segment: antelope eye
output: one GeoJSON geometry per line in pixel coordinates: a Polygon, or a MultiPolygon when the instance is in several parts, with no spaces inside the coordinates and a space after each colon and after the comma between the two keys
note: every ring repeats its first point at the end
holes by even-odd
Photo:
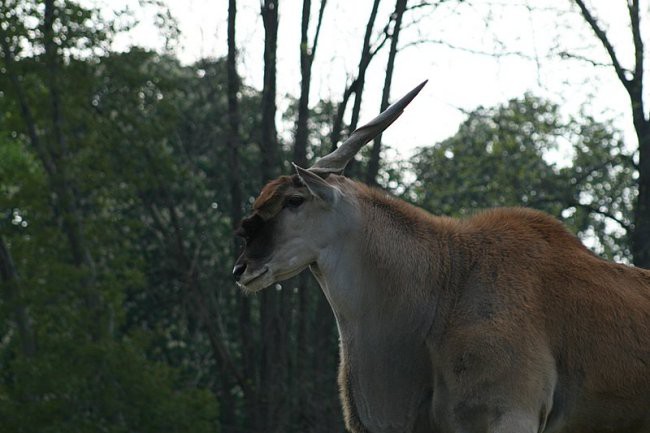
{"type": "Polygon", "coordinates": [[[300,206],[304,201],[304,198],[301,196],[290,196],[285,200],[284,207],[289,208],[296,208],[300,206]]]}

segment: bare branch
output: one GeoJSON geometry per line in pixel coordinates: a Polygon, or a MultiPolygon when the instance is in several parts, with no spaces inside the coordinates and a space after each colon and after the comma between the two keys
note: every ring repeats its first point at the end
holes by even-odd
{"type": "Polygon", "coordinates": [[[626,232],[630,233],[632,229],[632,225],[629,223],[619,218],[610,212],[602,209],[592,204],[584,204],[575,202],[574,205],[582,208],[590,212],[598,214],[610,219],[620,225],[626,232]]]}
{"type": "Polygon", "coordinates": [[[522,52],[516,51],[490,52],[456,45],[444,40],[436,39],[421,39],[419,40],[408,43],[401,47],[402,50],[408,48],[425,44],[434,44],[443,46],[452,49],[473,54],[498,58],[515,56],[529,60],[534,60],[532,57],[522,52]]]}
{"type": "MultiPolygon", "coordinates": [[[[566,51],[562,51],[558,53],[561,59],[567,59],[576,60],[588,63],[593,66],[598,67],[607,67],[607,68],[611,67],[611,64],[599,62],[590,58],[576,54],[570,53],[566,51]]],[[[624,69],[625,72],[631,72],[630,70],[624,69]]]]}
{"type": "Polygon", "coordinates": [[[619,79],[629,93],[631,84],[629,79],[625,75],[625,71],[619,61],[616,53],[607,35],[598,22],[586,6],[583,0],[573,0],[580,9],[582,16],[589,25],[607,52],[612,62],[612,64],[619,79]]]}
{"type": "Polygon", "coordinates": [[[316,30],[312,44],[310,52],[310,61],[314,62],[313,61],[315,54],[320,34],[321,27],[322,25],[324,12],[327,0],[322,0],[320,6],[317,23],[316,30]]]}
{"type": "Polygon", "coordinates": [[[369,59],[368,64],[372,58],[379,52],[390,38],[390,35],[388,31],[388,30],[387,26],[382,33],[382,35],[380,38],[370,50],[368,54],[369,59]]]}
{"type": "Polygon", "coordinates": [[[406,11],[413,11],[424,8],[429,7],[436,8],[441,4],[445,2],[443,1],[430,2],[428,1],[423,1],[420,3],[416,4],[408,6],[407,5],[406,11]]]}

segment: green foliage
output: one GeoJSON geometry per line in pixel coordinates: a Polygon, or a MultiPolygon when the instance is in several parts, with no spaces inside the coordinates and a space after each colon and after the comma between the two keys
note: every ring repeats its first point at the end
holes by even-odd
{"type": "MultiPolygon", "coordinates": [[[[182,198],[182,188],[201,194],[207,209],[211,199],[203,189],[192,188],[198,182],[187,166],[176,163],[182,121],[188,113],[186,83],[198,79],[195,68],[183,68],[175,60],[139,50],[99,57],[116,28],[111,23],[97,19],[97,12],[70,1],[55,1],[56,42],[59,57],[57,71],[47,67],[43,55],[43,8],[40,2],[2,2],[3,34],[14,62],[0,61],[0,234],[12,257],[18,275],[0,281],[0,432],[146,431],[157,432],[219,432],[218,401],[206,382],[188,380],[187,369],[154,355],[169,343],[158,322],[135,319],[131,308],[142,293],[153,293],[145,255],[158,240],[148,232],[150,222],[143,206],[145,196],[166,187],[182,198]],[[52,175],[44,169],[45,152],[56,160],[56,170],[65,170],[66,187],[73,191],[86,242],[95,266],[92,289],[88,283],[91,270],[75,265],[62,222],[71,217],[56,198],[52,175]],[[58,106],[65,146],[57,145],[52,114],[52,74],[57,78],[61,96],[58,106]],[[34,353],[25,352],[18,310],[27,311],[27,332],[35,342],[34,353]],[[95,292],[110,317],[96,317],[91,304],[95,292]],[[37,148],[26,130],[31,121],[45,150],[37,148]],[[29,120],[21,107],[19,89],[32,116],[29,120]],[[105,329],[99,336],[90,331],[99,324],[105,329]],[[20,89],[12,85],[10,72],[17,76],[20,89]],[[188,179],[187,185],[171,186],[182,178],[188,179]]],[[[166,311],[158,311],[159,317],[166,317],[166,311]]]]}
{"type": "MultiPolygon", "coordinates": [[[[2,337],[0,347],[0,417],[3,421],[0,430],[9,432],[122,431],[180,432],[191,431],[213,432],[217,430],[217,403],[208,391],[189,387],[180,380],[179,374],[168,366],[148,359],[146,355],[152,336],[143,330],[117,334],[114,338],[96,341],[88,337],[87,329],[95,318],[89,316],[84,304],[82,275],[66,261],[67,254],[59,232],[51,223],[47,203],[47,194],[43,194],[43,174],[19,142],[11,142],[2,147],[0,162],[2,189],[13,193],[1,195],[0,209],[8,213],[2,223],[2,234],[9,243],[20,271],[19,285],[24,296],[12,302],[0,301],[1,317],[10,318],[17,301],[28,305],[38,346],[36,354],[28,355],[21,351],[19,337],[12,322],[4,321],[0,327],[2,337]]],[[[124,287],[142,287],[141,276],[122,265],[112,279],[102,278],[102,292],[115,308],[121,311],[124,287]]],[[[117,326],[123,321],[116,317],[117,326]]],[[[7,283],[2,283],[3,292],[7,283]]]]}
{"type": "MultiPolygon", "coordinates": [[[[129,22],[117,18],[126,18],[126,13],[116,11],[114,19],[110,20],[100,14],[100,10],[75,1],[65,0],[54,0],[55,33],[55,42],[64,57],[89,58],[101,52],[108,51],[111,39],[115,33],[129,29],[128,25],[118,25],[117,22],[129,22]]],[[[4,0],[0,5],[4,26],[3,30],[12,42],[12,49],[18,59],[42,55],[44,43],[43,25],[45,9],[44,2],[35,0],[4,0]]]]}
{"type": "Polygon", "coordinates": [[[213,432],[217,430],[217,408],[212,395],[205,390],[183,389],[172,369],[162,364],[148,361],[137,342],[126,339],[120,342],[110,341],[99,343],[84,341],[72,335],[57,334],[40,340],[39,354],[32,358],[17,354],[3,366],[4,378],[0,391],[0,415],[3,420],[1,432],[95,432],[99,431],[114,432],[213,432]]]}

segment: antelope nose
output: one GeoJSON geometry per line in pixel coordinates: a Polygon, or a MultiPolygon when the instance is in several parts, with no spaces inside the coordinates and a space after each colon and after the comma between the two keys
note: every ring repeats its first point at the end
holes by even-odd
{"type": "Polygon", "coordinates": [[[236,280],[238,280],[244,272],[246,268],[246,265],[241,263],[237,263],[234,267],[232,273],[236,280]]]}

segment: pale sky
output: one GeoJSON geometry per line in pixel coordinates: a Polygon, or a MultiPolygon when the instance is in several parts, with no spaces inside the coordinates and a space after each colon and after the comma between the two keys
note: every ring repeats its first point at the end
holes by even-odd
{"type": "MultiPolygon", "coordinates": [[[[574,52],[600,62],[607,63],[606,54],[568,0],[529,1],[535,9],[527,7],[524,0],[483,0],[461,5],[453,1],[435,10],[430,7],[407,13],[404,23],[416,23],[404,28],[400,36],[400,46],[405,47],[397,56],[391,96],[394,100],[423,80],[429,78],[429,83],[404,114],[384,135],[384,142],[398,149],[401,158],[410,155],[415,147],[433,144],[453,134],[465,116],[458,109],[471,110],[480,105],[489,106],[504,102],[527,91],[562,104],[567,115],[577,114],[583,104],[589,113],[600,119],[614,119],[617,126],[624,130],[626,141],[636,148],[627,95],[610,67],[597,68],[580,61],[562,60],[551,54],[563,50],[574,52]],[[498,58],[472,53],[467,50],[486,52],[523,52],[526,56],[507,55],[498,58]],[[437,40],[466,50],[452,48],[436,43],[412,43],[426,40],[437,40]]],[[[355,73],[367,19],[372,4],[371,0],[328,0],[313,72],[311,102],[327,97],[339,102],[347,78],[355,73]]],[[[226,55],[227,0],[166,0],[171,12],[178,20],[182,35],[176,51],[182,61],[188,63],[205,56],[216,57],[226,55]]],[[[284,107],[283,94],[298,96],[300,80],[299,67],[299,49],[301,0],[280,0],[278,48],[278,117],[284,107]]],[[[264,35],[258,0],[239,0],[238,4],[237,40],[240,51],[239,71],[247,84],[261,89],[263,68],[262,58],[264,35]]],[[[632,66],[632,46],[625,1],[591,0],[592,9],[606,28],[624,66],[632,66]]],[[[378,114],[388,46],[375,58],[368,71],[361,116],[361,124],[378,114]]],[[[157,49],[162,44],[152,24],[152,14],[140,13],[141,23],[129,34],[118,38],[117,46],[122,48],[134,43],[157,49]]],[[[383,0],[376,23],[376,35],[383,28],[394,6],[394,0],[383,0]]],[[[137,0],[97,0],[93,2],[113,8],[127,5],[134,10],[141,10],[137,0]]],[[[650,17],[648,2],[642,1],[643,22],[650,17]]],[[[319,0],[312,0],[313,31],[319,0]]],[[[284,125],[284,135],[290,138],[290,125],[284,125]]],[[[408,4],[417,4],[421,0],[411,0],[408,4]]]]}

